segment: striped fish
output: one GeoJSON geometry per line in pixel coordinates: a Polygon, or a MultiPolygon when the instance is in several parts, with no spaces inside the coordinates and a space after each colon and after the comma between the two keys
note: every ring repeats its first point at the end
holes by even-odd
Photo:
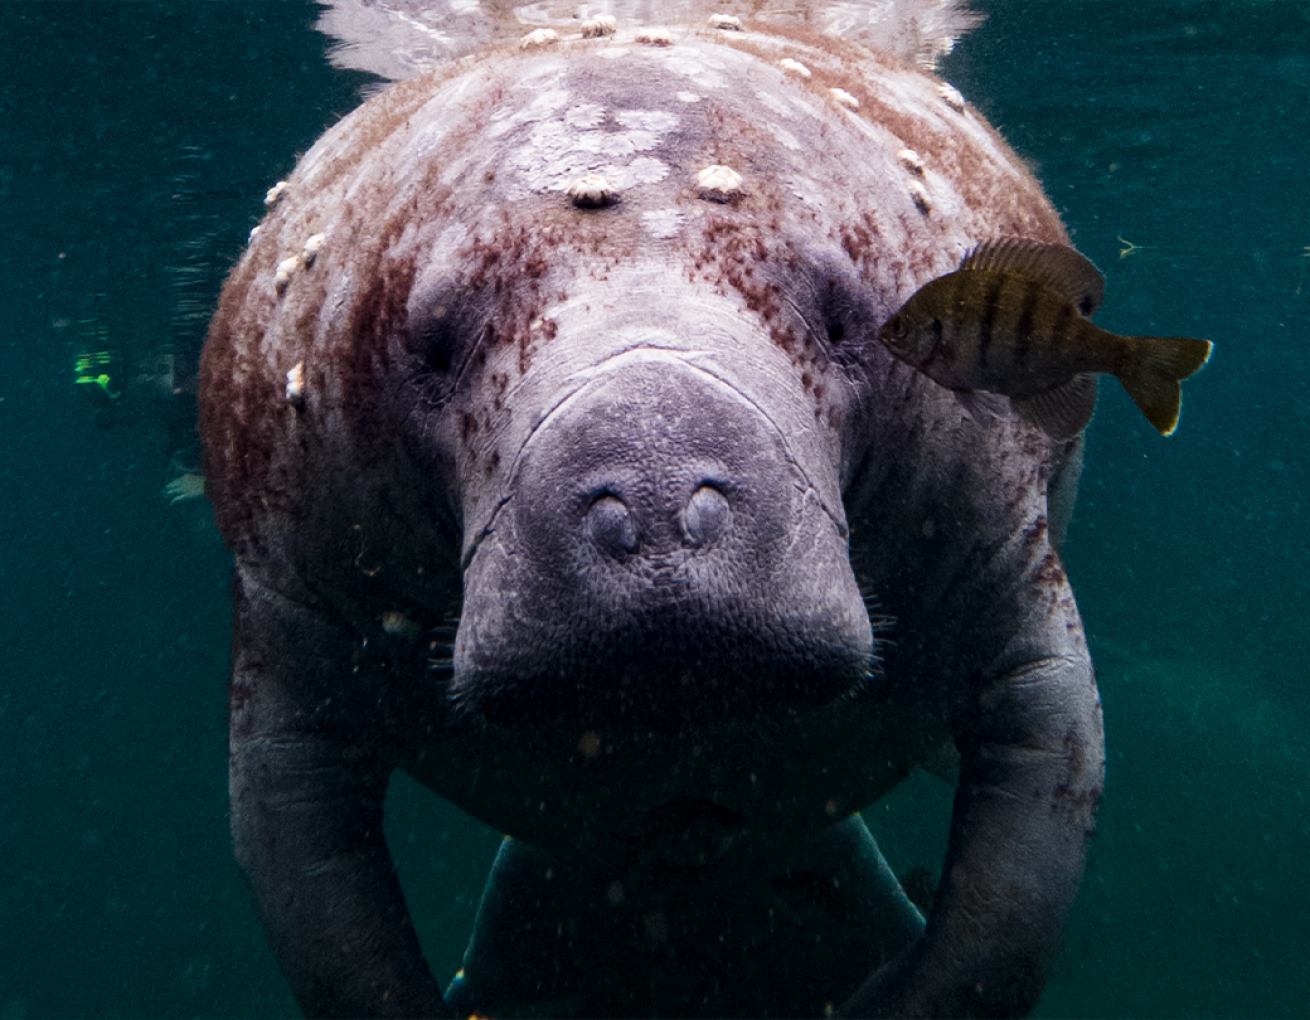
{"type": "Polygon", "coordinates": [[[1014,238],[983,242],[965,257],[958,270],[925,284],[882,328],[878,337],[893,355],[959,395],[966,408],[988,407],[988,393],[1007,398],[1017,416],[1042,428],[1053,439],[1069,439],[1083,430],[1093,414],[1096,395],[1095,374],[1114,374],[1151,424],[1167,437],[1178,426],[1181,398],[1180,381],[1198,371],[1210,357],[1212,343],[1197,339],[1114,335],[1088,321],[1104,296],[1104,281],[1097,269],[1073,248],[1014,238]]]}

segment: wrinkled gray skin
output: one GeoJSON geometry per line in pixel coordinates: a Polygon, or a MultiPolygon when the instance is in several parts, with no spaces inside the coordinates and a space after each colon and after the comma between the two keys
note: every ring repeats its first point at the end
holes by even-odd
{"type": "Polygon", "coordinates": [[[1066,520],[1080,455],[1016,420],[970,420],[950,393],[893,360],[874,340],[881,323],[922,283],[953,268],[976,240],[1003,234],[1062,242],[1062,226],[1034,182],[976,114],[943,101],[929,76],[830,39],[692,29],[665,47],[604,40],[497,49],[390,90],[344,120],[307,155],[229,282],[204,355],[202,409],[209,489],[237,564],[231,730],[232,830],[279,962],[305,1012],[320,1015],[575,1013],[1017,1015],[1034,1005],[1080,877],[1102,776],[1101,713],[1081,623],[1052,538],[1066,520]],[[421,954],[382,834],[387,779],[398,768],[509,836],[490,880],[461,979],[444,995],[421,954]],[[858,815],[910,773],[957,749],[959,779],[946,862],[927,925],[900,891],[858,815]],[[577,208],[564,190],[587,169],[600,169],[619,196],[605,208],[577,208]],[[702,190],[697,173],[715,163],[742,174],[737,194],[702,190]],[[276,268],[321,232],[318,257],[276,268]],[[808,79],[777,66],[788,55],[812,69],[808,79]],[[857,112],[829,94],[838,85],[861,102],[857,112]]]}

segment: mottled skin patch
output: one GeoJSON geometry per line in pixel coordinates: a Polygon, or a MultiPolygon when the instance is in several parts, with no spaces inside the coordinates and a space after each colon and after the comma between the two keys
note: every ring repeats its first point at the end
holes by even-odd
{"type": "Polygon", "coordinates": [[[1100,708],[1078,616],[1049,531],[1063,529],[1081,452],[1014,421],[969,421],[951,395],[889,357],[874,336],[888,314],[985,236],[1065,240],[1058,217],[1004,144],[973,112],[943,103],[931,77],[823,36],[701,28],[658,47],[600,39],[521,51],[511,42],[385,92],[330,131],[306,156],[227,284],[202,362],[207,484],[238,569],[231,706],[233,831],[279,960],[308,1013],[434,1015],[448,1007],[423,960],[381,836],[382,795],[397,767],[516,840],[502,853],[451,1009],[816,1015],[831,1003],[860,1014],[1015,1014],[1033,1005],[1079,876],[1101,777],[1100,708]],[[948,862],[924,931],[853,812],[876,801],[950,739],[961,753],[948,862]],[[608,206],[578,208],[566,191],[586,171],[626,183],[608,206]],[[698,172],[716,163],[741,173],[742,188],[721,204],[698,194],[698,172]],[[276,267],[321,233],[317,255],[277,288],[276,267]],[[830,101],[838,86],[859,101],[858,111],[830,101]],[[778,67],[783,57],[805,64],[809,79],[778,67]],[[875,630],[860,592],[876,600],[875,630]]]}

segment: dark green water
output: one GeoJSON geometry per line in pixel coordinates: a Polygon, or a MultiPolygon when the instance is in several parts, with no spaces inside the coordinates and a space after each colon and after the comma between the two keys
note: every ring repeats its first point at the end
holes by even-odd
{"type": "MultiPolygon", "coordinates": [[[[990,19],[951,56],[944,71],[1034,165],[1081,247],[1107,274],[1108,300],[1097,321],[1113,330],[1204,335],[1219,344],[1211,365],[1187,386],[1183,424],[1171,440],[1155,435],[1114,385],[1105,387],[1067,559],[1091,638],[1106,709],[1110,776],[1087,881],[1040,1013],[1052,1016],[1295,1016],[1310,1005],[1310,743],[1308,443],[1310,439],[1310,5],[1293,2],[1000,2],[980,4],[990,19]]],[[[261,211],[262,194],[325,127],[354,106],[363,77],[329,70],[305,3],[76,4],[4,2],[0,16],[0,648],[0,1017],[286,1015],[295,1009],[266,950],[227,839],[225,741],[228,560],[197,504],[169,508],[161,498],[171,444],[157,422],[100,431],[71,364],[94,330],[101,346],[135,352],[195,333],[201,312],[261,211]]],[[[497,836],[404,786],[395,791],[391,835],[434,966],[454,969],[497,836]]],[[[935,863],[950,795],[940,783],[918,780],[867,816],[897,867],[935,863]]]]}

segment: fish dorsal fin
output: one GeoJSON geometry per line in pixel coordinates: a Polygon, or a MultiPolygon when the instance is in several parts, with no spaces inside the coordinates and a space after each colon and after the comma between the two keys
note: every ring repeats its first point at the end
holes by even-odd
{"type": "Polygon", "coordinates": [[[1065,245],[1049,244],[1022,238],[998,238],[981,242],[966,255],[959,268],[1010,272],[1042,281],[1068,299],[1084,317],[1090,317],[1101,304],[1104,294],[1104,279],[1093,264],[1073,248],[1065,245]]]}

